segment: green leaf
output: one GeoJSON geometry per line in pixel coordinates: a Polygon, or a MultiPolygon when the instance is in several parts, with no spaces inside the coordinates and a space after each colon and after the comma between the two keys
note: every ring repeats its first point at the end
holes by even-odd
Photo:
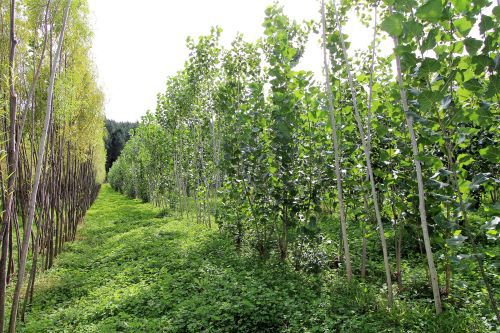
{"type": "Polygon", "coordinates": [[[411,38],[416,36],[417,37],[422,37],[424,32],[424,26],[420,23],[417,22],[413,20],[404,23],[404,32],[407,37],[411,38]]]}
{"type": "Polygon", "coordinates": [[[430,30],[427,36],[422,45],[422,50],[424,51],[432,49],[436,46],[436,38],[438,33],[438,29],[433,29],[431,30],[430,30]]]}
{"type": "Polygon", "coordinates": [[[453,23],[462,37],[463,37],[467,36],[471,29],[473,25],[473,22],[469,21],[470,20],[465,17],[463,17],[459,19],[454,21],[453,23]]]}
{"type": "Polygon", "coordinates": [[[477,174],[473,179],[472,182],[469,186],[470,189],[474,191],[480,188],[480,186],[489,180],[491,175],[490,173],[479,173],[481,174],[477,174]]]}
{"type": "Polygon", "coordinates": [[[449,96],[445,96],[441,101],[441,107],[446,110],[447,109],[451,106],[453,102],[452,97],[453,96],[447,95],[449,96]]]}
{"type": "Polygon", "coordinates": [[[389,35],[398,37],[399,36],[403,33],[403,22],[404,18],[402,14],[397,13],[392,15],[385,18],[381,25],[381,30],[386,31],[389,35]]]}
{"type": "Polygon", "coordinates": [[[491,17],[486,15],[482,15],[480,24],[479,25],[480,29],[480,33],[483,34],[487,31],[495,27],[495,25],[492,18],[491,17]]]}
{"type": "Polygon", "coordinates": [[[425,58],[422,62],[419,69],[419,75],[428,75],[428,74],[437,72],[441,68],[440,63],[438,60],[431,58],[425,58]]]}
{"type": "Polygon", "coordinates": [[[487,230],[495,230],[500,223],[500,217],[496,216],[490,221],[488,221],[480,228],[487,230]]]}
{"type": "Polygon", "coordinates": [[[439,189],[445,188],[446,187],[450,185],[448,184],[434,179],[430,179],[429,181],[429,185],[432,187],[439,189]]]}
{"type": "Polygon", "coordinates": [[[437,92],[435,92],[427,90],[423,92],[418,96],[417,100],[419,104],[419,109],[423,112],[430,110],[433,106],[434,103],[440,100],[439,96],[441,95],[437,92]]]}
{"type": "Polygon", "coordinates": [[[459,185],[459,189],[461,193],[466,194],[470,192],[470,188],[471,182],[467,180],[462,180],[459,185]]]}
{"type": "Polygon", "coordinates": [[[465,0],[451,0],[451,2],[455,8],[458,12],[462,12],[466,10],[467,9],[470,2],[471,1],[465,0]]]}
{"type": "Polygon", "coordinates": [[[473,256],[468,254],[459,254],[457,255],[453,258],[455,262],[459,262],[463,260],[468,260],[472,258],[473,258],[473,256]]]}
{"type": "Polygon", "coordinates": [[[471,91],[475,92],[481,90],[482,88],[482,86],[480,82],[476,79],[472,79],[463,83],[463,87],[468,90],[471,91]]]}
{"type": "Polygon", "coordinates": [[[418,8],[416,12],[416,16],[422,20],[427,21],[434,23],[437,23],[440,19],[442,14],[443,8],[441,0],[429,0],[428,2],[418,8]]]}
{"type": "MultiPolygon", "coordinates": [[[[420,153],[418,156],[418,160],[419,160],[427,167],[431,169],[437,170],[442,168],[443,164],[440,158],[430,155],[425,155],[425,153],[420,153]]],[[[430,178],[433,180],[435,179],[430,178]]]]}
{"type": "Polygon", "coordinates": [[[459,155],[458,154],[457,161],[460,166],[467,166],[471,164],[475,161],[472,157],[471,155],[464,153],[459,155]]]}
{"type": "MultiPolygon", "coordinates": [[[[498,238],[498,232],[495,230],[488,230],[486,233],[487,239],[490,240],[495,240],[495,242],[498,238]]],[[[489,256],[493,257],[496,255],[492,254],[489,256]]]]}
{"type": "Polygon", "coordinates": [[[465,46],[467,51],[470,55],[476,55],[477,53],[477,52],[483,44],[482,41],[472,38],[466,38],[464,41],[465,46]]]}
{"type": "Polygon", "coordinates": [[[494,7],[493,11],[492,11],[495,16],[498,19],[496,20],[500,20],[500,5],[499,7],[498,5],[494,7]]]}
{"type": "Polygon", "coordinates": [[[496,163],[500,163],[500,148],[493,146],[489,146],[487,147],[479,150],[481,157],[482,157],[491,162],[496,163]]]}
{"type": "Polygon", "coordinates": [[[460,235],[456,235],[446,240],[447,244],[451,247],[461,247],[467,238],[466,236],[460,235]]]}
{"type": "Polygon", "coordinates": [[[494,62],[490,57],[483,54],[478,55],[474,56],[471,59],[471,63],[476,66],[474,70],[475,77],[481,74],[485,71],[486,67],[491,66],[495,63],[494,62]]]}
{"type": "Polygon", "coordinates": [[[486,93],[486,97],[490,97],[489,98],[496,96],[495,95],[500,93],[500,76],[498,75],[492,75],[488,84],[488,87],[486,93]]]}

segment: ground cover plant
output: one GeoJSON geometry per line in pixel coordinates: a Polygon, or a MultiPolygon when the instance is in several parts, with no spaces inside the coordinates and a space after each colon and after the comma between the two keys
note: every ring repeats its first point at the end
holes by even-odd
{"type": "MultiPolygon", "coordinates": [[[[76,242],[72,243],[57,259],[53,268],[40,277],[39,286],[25,322],[20,328],[21,332],[281,332],[475,332],[481,332],[485,328],[482,319],[474,316],[474,304],[467,305],[462,313],[452,310],[438,317],[434,317],[426,299],[408,292],[407,298],[396,301],[398,308],[388,313],[380,289],[372,284],[359,281],[350,284],[335,270],[325,270],[312,274],[276,259],[262,260],[254,253],[247,251],[236,253],[231,239],[214,228],[211,229],[179,215],[164,217],[164,212],[150,204],[127,198],[104,185],[94,206],[89,210],[76,242]]],[[[425,276],[421,276],[417,281],[425,285],[425,276]]]]}

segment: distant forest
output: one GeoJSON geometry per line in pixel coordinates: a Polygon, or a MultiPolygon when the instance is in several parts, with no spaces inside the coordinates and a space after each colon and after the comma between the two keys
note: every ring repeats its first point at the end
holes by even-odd
{"type": "Polygon", "coordinates": [[[106,159],[106,173],[108,172],[112,165],[118,158],[125,144],[129,139],[131,130],[136,128],[138,124],[137,122],[118,122],[110,119],[106,119],[105,125],[108,133],[108,135],[105,141],[105,146],[107,154],[106,159]]]}

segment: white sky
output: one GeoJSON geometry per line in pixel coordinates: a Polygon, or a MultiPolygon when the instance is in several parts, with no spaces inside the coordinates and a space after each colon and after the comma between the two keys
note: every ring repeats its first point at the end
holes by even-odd
{"type": "MultiPolygon", "coordinates": [[[[164,91],[167,76],[172,75],[182,68],[188,54],[185,44],[187,36],[197,36],[208,34],[211,26],[219,25],[223,30],[221,41],[223,45],[228,47],[238,31],[243,33],[247,40],[255,40],[263,34],[264,9],[273,2],[270,0],[96,0],[89,0],[91,19],[95,34],[92,53],[97,66],[99,82],[103,89],[106,97],[105,111],[108,118],[120,121],[135,121],[145,114],[147,109],[155,110],[157,94],[164,91]]],[[[319,19],[319,0],[280,0],[287,15],[294,19],[319,19]]],[[[322,66],[322,55],[317,38],[313,37],[310,41],[300,67],[320,74],[322,66]]],[[[350,34],[353,48],[366,48],[370,42],[371,33],[361,25],[351,22],[345,28],[344,32],[350,34]]]]}

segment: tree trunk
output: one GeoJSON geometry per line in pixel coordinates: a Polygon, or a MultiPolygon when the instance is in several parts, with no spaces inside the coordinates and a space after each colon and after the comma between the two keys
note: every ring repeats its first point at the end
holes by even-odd
{"type": "Polygon", "coordinates": [[[326,43],[326,28],[325,7],[324,0],[322,0],[322,6],[321,10],[322,18],[322,29],[323,49],[324,65],[326,80],[326,86],[331,126],[333,137],[333,141],[335,157],[335,168],[339,206],[339,211],[343,244],[347,278],[350,283],[352,280],[352,271],[346,223],[344,199],[342,189],[342,177],[340,167],[340,156],[336,121],[334,111],[333,96],[330,84],[330,77],[327,54],[326,43]]]}
{"type": "Polygon", "coordinates": [[[390,264],[389,263],[387,247],[383,224],[381,218],[378,195],[374,178],[371,160],[371,150],[369,149],[365,135],[363,126],[358,108],[357,97],[349,62],[347,51],[343,37],[341,25],[338,14],[335,0],[334,0],[333,5],[335,13],[336,22],[338,26],[343,55],[346,67],[352,99],[355,118],[360,135],[365,157],[367,176],[370,180],[371,192],[381,243],[383,254],[384,265],[386,276],[386,281],[388,293],[388,306],[392,308],[393,299],[393,295],[390,264]]]}
{"type": "Polygon", "coordinates": [[[364,192],[364,206],[366,217],[362,226],[362,251],[361,264],[360,271],[362,279],[366,278],[366,273],[367,253],[367,248],[366,227],[366,222],[368,222],[370,217],[369,218],[368,210],[369,212],[368,200],[367,196],[364,192]]]}
{"type": "Polygon", "coordinates": [[[31,194],[28,220],[26,224],[26,230],[24,231],[23,242],[21,250],[21,259],[19,263],[18,278],[13,297],[9,327],[9,333],[15,333],[16,329],[17,310],[18,310],[21,289],[23,284],[29,245],[29,240],[31,233],[38,190],[46,145],[45,145],[52,115],[52,104],[55,80],[55,76],[61,53],[66,25],[72,0],[68,0],[64,15],[60,34],[58,47],[53,65],[51,69],[50,80],[48,90],[47,105],[44,126],[40,141],[33,189],[31,194]]]}
{"type": "Polygon", "coordinates": [[[16,0],[11,0],[10,9],[10,39],[9,62],[9,88],[10,92],[9,101],[9,115],[10,121],[9,125],[8,158],[8,167],[7,165],[8,177],[7,194],[5,203],[1,236],[2,242],[2,248],[0,262],[0,329],[3,329],[5,318],[6,284],[7,284],[7,264],[9,253],[9,243],[12,219],[13,214],[12,209],[14,198],[17,163],[15,159],[16,151],[16,126],[17,104],[17,95],[14,81],[15,73],[15,56],[17,44],[15,26],[16,0]]]}
{"type": "MultiPolygon", "coordinates": [[[[395,51],[394,54],[396,62],[397,74],[397,79],[400,89],[401,102],[406,119],[407,125],[410,135],[418,186],[419,208],[422,232],[424,240],[424,244],[429,270],[435,305],[436,314],[442,313],[442,307],[439,286],[438,277],[434,262],[428,229],[425,204],[425,196],[423,179],[420,161],[418,159],[419,151],[413,125],[413,118],[409,113],[408,102],[402,76],[400,57],[395,51]]],[[[395,48],[398,46],[398,38],[394,36],[393,37],[395,48]]]]}

